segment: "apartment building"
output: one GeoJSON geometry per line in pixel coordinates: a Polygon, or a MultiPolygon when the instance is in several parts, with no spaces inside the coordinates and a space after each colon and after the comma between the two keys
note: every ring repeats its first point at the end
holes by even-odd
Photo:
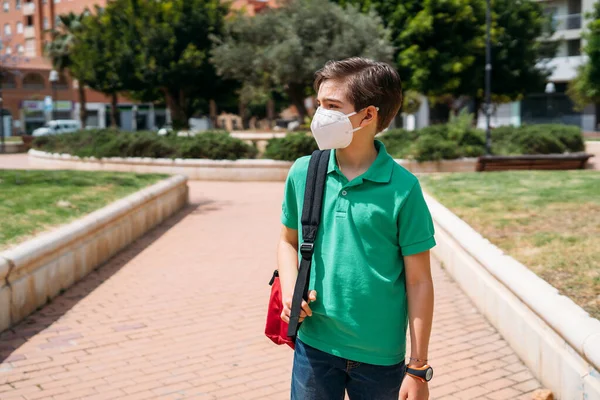
{"type": "MultiPolygon", "coordinates": [[[[578,67],[586,62],[586,58],[582,53],[582,47],[585,43],[583,35],[587,25],[586,14],[593,11],[594,3],[600,0],[535,0],[542,4],[547,15],[551,17],[554,33],[550,40],[559,42],[556,56],[547,64],[554,70],[545,87],[541,88],[540,92],[528,95],[521,101],[498,106],[492,116],[492,126],[549,123],[554,122],[580,126],[585,131],[591,132],[600,130],[600,112],[592,103],[581,112],[574,110],[573,104],[566,93],[569,82],[576,76],[578,67]]],[[[481,115],[478,122],[479,127],[485,127],[485,116],[481,115]]]]}
{"type": "MultiPolygon", "coordinates": [[[[58,81],[53,83],[50,80],[52,65],[44,55],[45,44],[51,39],[50,31],[56,27],[59,22],[59,15],[71,12],[81,13],[86,7],[92,9],[95,5],[104,6],[108,0],[0,0],[0,70],[3,74],[0,90],[3,108],[4,132],[8,136],[20,133],[29,133],[51,119],[79,119],[80,109],[77,82],[70,78],[67,73],[59,75],[58,81]]],[[[153,129],[163,126],[169,119],[168,110],[149,104],[137,104],[123,97],[119,98],[120,126],[122,130],[132,130],[153,129]]],[[[98,92],[86,90],[88,116],[86,126],[105,127],[110,124],[110,99],[98,92]]],[[[235,0],[232,4],[233,9],[241,9],[253,16],[267,7],[275,6],[276,0],[235,0]]]]}

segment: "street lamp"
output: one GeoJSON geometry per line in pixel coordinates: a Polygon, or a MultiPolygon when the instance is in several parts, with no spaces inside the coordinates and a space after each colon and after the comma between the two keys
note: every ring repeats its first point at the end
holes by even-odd
{"type": "Polygon", "coordinates": [[[492,70],[491,57],[491,9],[490,0],[486,0],[486,54],[485,77],[485,103],[486,125],[486,154],[491,155],[491,104],[491,74],[492,70]]]}
{"type": "Polygon", "coordinates": [[[53,93],[53,102],[52,119],[55,120],[57,119],[56,116],[57,100],[56,85],[59,79],[58,73],[55,69],[50,72],[49,81],[51,82],[53,93]]]}

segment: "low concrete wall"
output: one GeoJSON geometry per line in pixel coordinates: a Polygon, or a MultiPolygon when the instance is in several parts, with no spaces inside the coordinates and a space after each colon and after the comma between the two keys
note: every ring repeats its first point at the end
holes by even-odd
{"type": "Polygon", "coordinates": [[[291,166],[291,162],[268,160],[238,160],[234,161],[222,160],[187,159],[120,158],[107,158],[97,159],[93,157],[87,158],[82,158],[65,154],[53,154],[30,149],[29,155],[32,165],[39,167],[51,168],[56,167],[67,168],[79,170],[105,170],[144,173],[160,173],[185,175],[191,180],[226,181],[284,181],[291,166]]]}
{"type": "Polygon", "coordinates": [[[398,159],[395,161],[413,173],[428,173],[451,172],[475,172],[476,170],[477,158],[465,158],[463,159],[451,160],[431,161],[419,162],[412,160],[398,159]]]}
{"type": "MultiPolygon", "coordinates": [[[[146,173],[160,173],[185,175],[191,180],[228,181],[284,181],[293,162],[269,160],[238,160],[234,161],[220,160],[188,159],[119,158],[107,158],[97,159],[93,157],[82,158],[65,154],[48,153],[36,150],[29,150],[29,156],[31,164],[36,167],[47,168],[66,168],[80,170],[104,170],[146,173]]],[[[414,173],[451,172],[474,172],[477,159],[468,159],[435,161],[419,163],[411,160],[395,160],[401,165],[414,173]]]]}
{"type": "Polygon", "coordinates": [[[438,245],[434,248],[433,253],[442,263],[444,267],[492,324],[507,341],[536,377],[561,400],[600,400],[600,321],[591,317],[571,300],[559,294],[557,290],[514,259],[489,242],[467,224],[431,197],[425,195],[434,220],[438,245]]]}
{"type": "Polygon", "coordinates": [[[587,169],[593,169],[600,170],[600,141],[586,141],[586,152],[594,155],[594,157],[590,158],[588,162],[587,169]]]}
{"type": "Polygon", "coordinates": [[[69,287],[145,233],[183,207],[188,201],[187,179],[182,176],[175,176],[128,196],[67,225],[34,238],[4,252],[0,253],[0,332],[17,323],[65,289],[69,287]]]}
{"type": "Polygon", "coordinates": [[[5,146],[4,154],[26,153],[27,149],[24,143],[20,142],[5,142],[4,146],[5,146]]]}

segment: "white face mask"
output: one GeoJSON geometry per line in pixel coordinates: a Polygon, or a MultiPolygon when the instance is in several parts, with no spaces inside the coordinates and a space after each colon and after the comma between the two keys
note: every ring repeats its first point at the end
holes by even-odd
{"type": "Polygon", "coordinates": [[[334,149],[342,149],[348,147],[352,141],[353,137],[353,133],[361,129],[362,127],[353,128],[352,124],[349,117],[358,113],[356,111],[349,114],[345,114],[339,111],[326,109],[318,107],[313,117],[311,125],[311,130],[319,147],[321,150],[334,149]]]}

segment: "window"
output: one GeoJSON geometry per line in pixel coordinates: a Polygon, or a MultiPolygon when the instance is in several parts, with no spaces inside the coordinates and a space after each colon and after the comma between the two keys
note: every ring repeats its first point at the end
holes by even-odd
{"type": "Polygon", "coordinates": [[[15,7],[17,10],[21,9],[21,0],[15,0],[15,7]]]}
{"type": "Polygon", "coordinates": [[[32,57],[36,56],[35,45],[35,39],[27,39],[25,43],[25,55],[28,57],[32,57]]]}
{"type": "Polygon", "coordinates": [[[567,40],[567,50],[568,56],[577,56],[581,55],[581,39],[575,39],[571,40],[567,40]]]}
{"type": "Polygon", "coordinates": [[[61,25],[61,21],[60,16],[56,16],[55,21],[55,28],[57,28],[61,25]]]}
{"type": "Polygon", "coordinates": [[[12,50],[10,46],[7,46],[5,51],[7,55],[11,55],[12,54],[12,50]]]}
{"type": "Polygon", "coordinates": [[[8,0],[5,0],[3,4],[3,8],[5,12],[9,12],[10,8],[10,4],[9,4],[8,0]]]}
{"type": "Polygon", "coordinates": [[[27,16],[27,26],[29,27],[33,26],[33,16],[27,16]]]}
{"type": "Polygon", "coordinates": [[[24,47],[23,45],[19,45],[18,44],[17,49],[18,54],[24,54],[24,47]]]}
{"type": "Polygon", "coordinates": [[[16,26],[16,30],[18,34],[22,34],[23,32],[23,23],[19,21],[20,22],[17,22],[16,26]]]}
{"type": "Polygon", "coordinates": [[[43,28],[46,29],[46,30],[50,28],[48,18],[46,17],[44,17],[43,22],[43,28]]]}
{"type": "Polygon", "coordinates": [[[12,34],[11,29],[10,23],[9,25],[8,23],[4,25],[4,33],[6,36],[10,36],[12,34]]]}

